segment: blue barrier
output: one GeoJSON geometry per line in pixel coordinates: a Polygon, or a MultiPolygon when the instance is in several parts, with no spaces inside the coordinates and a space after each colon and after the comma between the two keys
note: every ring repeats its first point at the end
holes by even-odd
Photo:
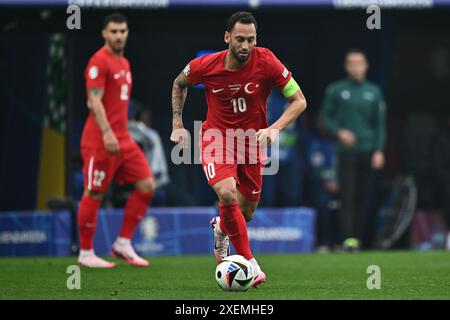
{"type": "MultiPolygon", "coordinates": [[[[210,219],[218,213],[214,207],[194,207],[190,208],[151,208],[137,229],[133,238],[133,243],[137,251],[144,255],[172,255],[195,254],[211,254],[213,246],[213,237],[209,223],[210,219]]],[[[70,255],[71,243],[71,227],[70,214],[67,210],[51,213],[44,213],[32,212],[0,214],[0,256],[70,255]]],[[[280,253],[309,252],[313,250],[315,237],[315,210],[307,208],[281,208],[273,209],[263,208],[257,210],[253,220],[248,225],[249,236],[252,247],[253,253],[280,253]]],[[[95,250],[98,255],[109,255],[110,247],[119,232],[123,216],[123,210],[116,209],[112,210],[100,209],[95,239],[95,250]]]]}
{"type": "Polygon", "coordinates": [[[0,256],[61,256],[70,255],[71,251],[71,219],[69,211],[43,212],[29,211],[31,212],[16,212],[0,213],[0,256]]]}

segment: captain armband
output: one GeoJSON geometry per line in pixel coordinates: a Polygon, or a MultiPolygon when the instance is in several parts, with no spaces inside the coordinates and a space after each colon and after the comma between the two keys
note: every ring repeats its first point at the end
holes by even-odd
{"type": "Polygon", "coordinates": [[[285,98],[288,98],[295,94],[300,88],[294,78],[291,78],[282,90],[282,93],[285,98]]]}

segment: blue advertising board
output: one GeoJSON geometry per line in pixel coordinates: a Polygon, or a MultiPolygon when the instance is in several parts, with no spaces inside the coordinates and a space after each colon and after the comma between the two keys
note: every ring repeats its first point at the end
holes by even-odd
{"type": "MultiPolygon", "coordinates": [[[[211,254],[213,249],[213,236],[209,222],[218,213],[214,207],[193,207],[191,208],[152,208],[148,210],[145,217],[136,230],[133,239],[136,251],[145,256],[164,255],[211,254]]],[[[53,212],[38,212],[6,213],[0,214],[0,256],[66,256],[71,254],[72,229],[70,212],[66,211],[53,212]]],[[[278,208],[276,209],[258,209],[253,219],[248,225],[249,238],[254,253],[282,253],[309,252],[313,250],[315,237],[315,213],[313,209],[305,208],[278,208]]],[[[108,255],[112,244],[118,235],[123,220],[123,209],[100,209],[99,216],[94,242],[95,250],[98,255],[108,255]]]]}
{"type": "Polygon", "coordinates": [[[71,251],[71,217],[69,211],[45,212],[37,212],[31,211],[29,212],[9,212],[0,214],[0,256],[61,256],[70,255],[71,251]]]}

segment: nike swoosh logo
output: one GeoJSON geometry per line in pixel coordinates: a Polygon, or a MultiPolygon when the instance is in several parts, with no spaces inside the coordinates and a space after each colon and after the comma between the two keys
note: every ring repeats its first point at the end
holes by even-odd
{"type": "Polygon", "coordinates": [[[258,194],[262,191],[260,190],[258,191],[254,190],[252,192],[253,195],[258,194]]]}
{"type": "Polygon", "coordinates": [[[212,89],[212,92],[215,93],[219,92],[225,89],[223,88],[219,89],[212,89]]]}

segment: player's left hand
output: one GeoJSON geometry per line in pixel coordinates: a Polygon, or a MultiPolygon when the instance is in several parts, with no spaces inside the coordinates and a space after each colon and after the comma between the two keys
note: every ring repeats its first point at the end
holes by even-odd
{"type": "Polygon", "coordinates": [[[266,146],[272,144],[277,138],[279,134],[279,130],[275,129],[273,129],[269,127],[270,128],[261,129],[256,133],[256,137],[260,146],[266,146]]]}
{"type": "Polygon", "coordinates": [[[372,162],[371,160],[372,168],[379,170],[383,168],[385,161],[383,152],[379,151],[375,151],[372,156],[372,162]]]}

